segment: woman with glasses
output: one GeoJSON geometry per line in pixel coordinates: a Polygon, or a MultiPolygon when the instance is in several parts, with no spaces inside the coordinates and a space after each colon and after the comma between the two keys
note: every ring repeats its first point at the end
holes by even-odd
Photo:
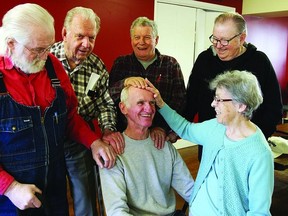
{"type": "Polygon", "coordinates": [[[160,113],[164,118],[170,127],[182,138],[203,145],[203,153],[201,163],[197,175],[189,205],[189,215],[197,216],[210,215],[208,216],[231,215],[235,216],[252,215],[271,215],[269,210],[270,208],[274,183],[274,170],[272,153],[264,135],[258,126],[251,121],[253,111],[259,107],[263,100],[261,90],[256,77],[251,72],[234,70],[226,72],[217,76],[210,83],[210,88],[215,94],[214,98],[210,102],[211,106],[214,111],[214,118],[200,123],[191,123],[171,109],[162,99],[159,92],[149,81],[147,89],[154,93],[154,97],[160,113]]]}
{"type": "MultiPolygon", "coordinates": [[[[282,116],[282,104],[279,84],[275,72],[271,63],[266,54],[260,51],[252,44],[245,41],[247,34],[246,22],[240,14],[236,13],[223,13],[216,18],[214,24],[213,32],[209,39],[213,45],[201,53],[198,57],[193,67],[189,80],[187,88],[187,103],[185,117],[192,122],[198,113],[198,121],[201,122],[210,119],[214,117],[214,111],[210,104],[213,99],[213,94],[209,89],[209,82],[219,74],[227,70],[247,70],[254,74],[257,78],[260,84],[263,95],[263,102],[251,119],[262,131],[266,138],[270,137],[275,130],[277,125],[280,121],[282,116]]],[[[199,146],[199,159],[201,159],[201,146],[199,146]]]]}

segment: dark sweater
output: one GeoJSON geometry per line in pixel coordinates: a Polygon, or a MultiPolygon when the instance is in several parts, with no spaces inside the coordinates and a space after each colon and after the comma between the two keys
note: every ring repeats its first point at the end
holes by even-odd
{"type": "Polygon", "coordinates": [[[228,70],[245,70],[253,73],[257,78],[260,84],[263,95],[263,102],[253,115],[252,120],[254,123],[258,125],[263,132],[266,138],[272,135],[276,128],[276,126],[280,121],[282,117],[282,102],[279,84],[273,67],[265,53],[258,51],[254,45],[250,44],[246,44],[247,51],[240,56],[229,61],[221,61],[218,56],[213,55],[212,49],[211,47],[201,53],[198,57],[193,67],[189,80],[187,90],[187,103],[185,116],[188,120],[193,121],[195,115],[198,113],[198,118],[199,122],[210,119],[215,117],[215,112],[211,105],[212,99],[213,101],[214,92],[209,89],[209,82],[219,74],[228,70]]]}

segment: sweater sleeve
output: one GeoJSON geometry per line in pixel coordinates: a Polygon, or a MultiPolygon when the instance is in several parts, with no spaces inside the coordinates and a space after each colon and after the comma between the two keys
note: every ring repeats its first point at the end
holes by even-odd
{"type": "Polygon", "coordinates": [[[203,82],[201,78],[201,77],[203,73],[203,68],[201,64],[201,57],[204,55],[201,53],[194,63],[189,79],[187,86],[186,95],[186,105],[185,114],[186,119],[192,122],[194,120],[195,116],[198,112],[199,108],[199,101],[198,103],[199,94],[201,94],[201,89],[203,89],[204,88],[200,86],[203,82]]]}
{"type": "Polygon", "coordinates": [[[274,168],[272,155],[268,150],[265,154],[263,153],[260,157],[258,156],[255,160],[252,166],[249,176],[248,180],[250,185],[249,190],[248,198],[249,202],[249,211],[247,212],[247,216],[251,215],[270,215],[269,210],[271,206],[274,182],[274,168]]]}
{"type": "Polygon", "coordinates": [[[203,138],[203,137],[207,137],[206,136],[205,134],[210,133],[206,131],[210,127],[206,127],[206,123],[192,123],[188,121],[180,115],[174,110],[170,108],[166,103],[162,108],[158,110],[160,113],[164,118],[173,131],[174,131],[183,139],[196,143],[202,143],[204,142],[199,140],[203,138]]]}
{"type": "Polygon", "coordinates": [[[100,169],[101,186],[103,195],[103,199],[105,203],[106,212],[108,216],[118,215],[125,216],[131,216],[133,215],[129,213],[129,207],[127,204],[126,185],[125,178],[123,170],[121,161],[117,159],[116,165],[112,168],[108,170],[109,169],[100,169]]]}
{"type": "Polygon", "coordinates": [[[173,145],[169,145],[170,150],[172,155],[174,159],[173,164],[173,172],[172,181],[171,185],[175,190],[185,201],[189,202],[194,184],[194,181],[188,168],[178,151],[177,151],[173,145]]]}
{"type": "Polygon", "coordinates": [[[275,132],[277,124],[281,121],[282,115],[282,101],[281,92],[278,80],[274,69],[271,63],[266,54],[260,51],[257,51],[251,60],[250,64],[255,67],[250,69],[256,76],[259,82],[263,96],[263,102],[255,112],[253,113],[252,120],[262,131],[266,138],[266,139],[272,135],[275,132]],[[262,117],[265,116],[265,118],[262,117]]]}

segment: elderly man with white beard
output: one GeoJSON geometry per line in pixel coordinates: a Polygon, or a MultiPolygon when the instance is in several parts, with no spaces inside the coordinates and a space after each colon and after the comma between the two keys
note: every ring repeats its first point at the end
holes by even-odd
{"type": "Polygon", "coordinates": [[[59,215],[64,216],[69,214],[66,193],[66,178],[63,142],[65,135],[91,149],[93,157],[99,167],[111,168],[115,162],[115,152],[110,146],[101,140],[101,132],[98,127],[97,133],[92,131],[87,123],[77,114],[77,99],[68,77],[62,65],[56,57],[48,53],[55,39],[54,19],[46,10],[38,5],[29,3],[16,6],[4,15],[0,32],[0,214],[12,216],[21,215],[40,215],[51,216],[59,215]]]}

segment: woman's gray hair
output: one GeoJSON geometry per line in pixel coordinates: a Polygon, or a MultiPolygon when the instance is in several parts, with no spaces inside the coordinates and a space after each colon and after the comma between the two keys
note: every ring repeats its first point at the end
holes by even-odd
{"type": "Polygon", "coordinates": [[[237,32],[234,34],[241,33],[246,32],[244,33],[248,34],[247,29],[247,25],[245,20],[243,16],[236,12],[226,12],[221,14],[217,17],[215,19],[214,24],[221,23],[223,23],[227,21],[232,20],[234,23],[236,27],[237,32]]]}
{"type": "Polygon", "coordinates": [[[42,26],[48,32],[55,35],[54,23],[54,19],[49,13],[49,12],[42,7],[36,4],[28,3],[20,4],[14,7],[7,12],[4,16],[2,20],[2,25],[0,28],[0,55],[10,55],[7,43],[9,39],[14,39],[18,42],[23,44],[27,44],[35,32],[35,27],[42,26]]]}
{"type": "Polygon", "coordinates": [[[152,28],[152,33],[155,38],[158,37],[158,29],[156,23],[152,20],[151,20],[146,17],[138,17],[138,18],[134,20],[130,28],[130,33],[131,39],[134,35],[134,31],[135,27],[142,26],[144,27],[147,26],[152,28]]]}
{"type": "Polygon", "coordinates": [[[92,20],[90,21],[95,21],[96,25],[96,34],[98,34],[100,30],[100,26],[101,22],[100,18],[98,16],[92,9],[83,7],[75,7],[73,8],[67,12],[64,22],[64,26],[69,32],[71,25],[72,21],[75,15],[80,15],[85,19],[92,20]]]}
{"type": "Polygon", "coordinates": [[[244,104],[247,106],[244,112],[242,113],[247,119],[251,119],[253,111],[256,110],[263,101],[262,91],[261,90],[260,85],[255,75],[247,71],[231,70],[233,71],[227,71],[222,74],[220,74],[214,79],[210,82],[210,90],[216,90],[216,88],[224,88],[231,94],[233,101],[244,104]]]}

